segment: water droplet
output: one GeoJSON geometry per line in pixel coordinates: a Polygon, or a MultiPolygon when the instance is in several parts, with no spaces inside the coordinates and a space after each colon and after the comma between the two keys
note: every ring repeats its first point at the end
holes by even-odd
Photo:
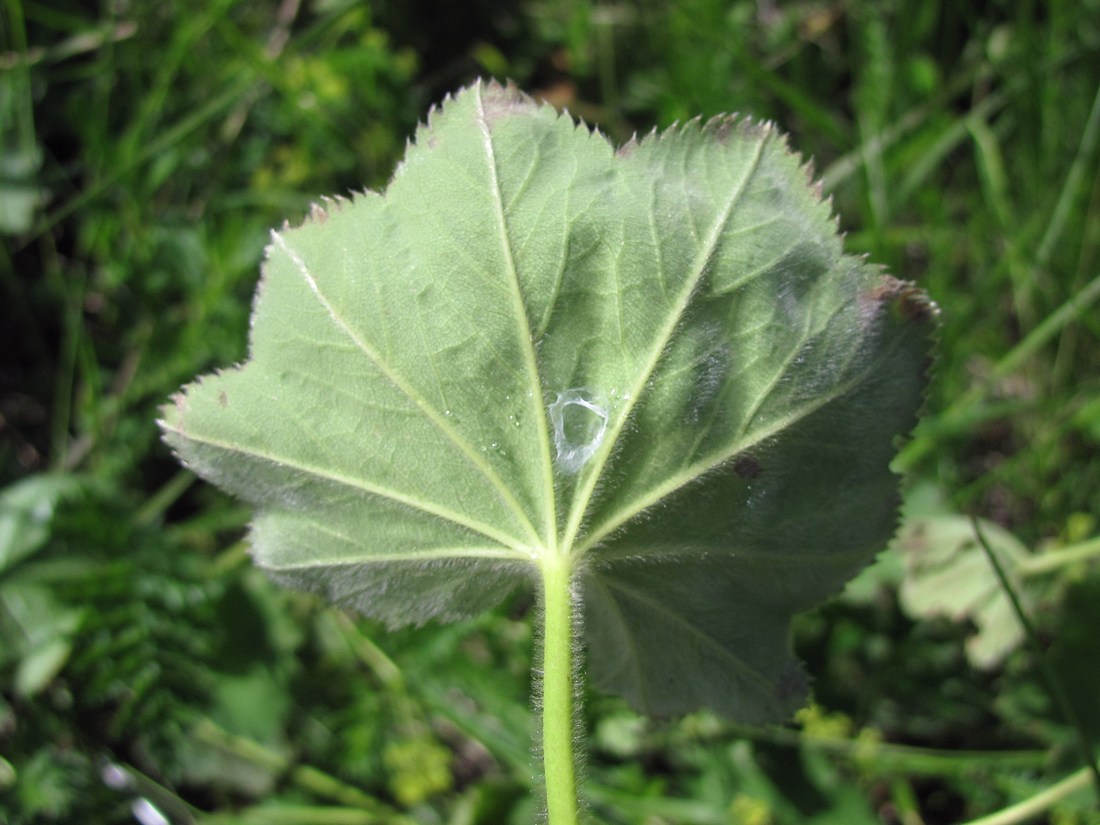
{"type": "Polygon", "coordinates": [[[606,433],[609,416],[608,408],[598,403],[594,392],[586,388],[573,388],[560,393],[548,409],[552,425],[557,465],[565,473],[576,473],[592,456],[600,446],[606,433]]]}

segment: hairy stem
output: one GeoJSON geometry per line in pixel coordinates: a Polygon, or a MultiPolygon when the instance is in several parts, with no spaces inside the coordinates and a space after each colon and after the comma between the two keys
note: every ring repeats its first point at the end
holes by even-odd
{"type": "Polygon", "coordinates": [[[574,751],[573,715],[574,693],[573,668],[573,600],[571,584],[571,560],[567,557],[554,557],[546,560],[542,567],[543,583],[543,603],[542,744],[548,825],[576,825],[578,821],[578,803],[574,751]]]}

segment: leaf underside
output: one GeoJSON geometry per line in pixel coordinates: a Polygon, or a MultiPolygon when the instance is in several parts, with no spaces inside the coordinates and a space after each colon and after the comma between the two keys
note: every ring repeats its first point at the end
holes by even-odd
{"type": "Polygon", "coordinates": [[[462,618],[489,608],[549,559],[570,559],[583,612],[590,678],[646,711],[666,715],[705,706],[749,723],[781,718],[803,701],[803,676],[789,649],[789,618],[835,591],[886,543],[894,528],[898,482],[888,469],[898,439],[912,429],[922,395],[935,307],[917,290],[844,253],[828,208],[774,127],[730,117],[688,123],[614,149],[604,137],[507,87],[477,83],[432,112],[386,190],[323,203],[302,226],[274,232],[255,299],[248,362],[190,384],[163,411],[163,435],[189,468],[256,507],[252,536],[255,560],[278,578],[395,624],[462,618]]]}

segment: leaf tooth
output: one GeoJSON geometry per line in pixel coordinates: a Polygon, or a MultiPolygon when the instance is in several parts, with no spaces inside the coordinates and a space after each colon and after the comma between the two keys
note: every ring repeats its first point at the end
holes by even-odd
{"type": "Polygon", "coordinates": [[[657,139],[658,131],[655,126],[651,130],[640,137],[635,131],[626,142],[616,149],[615,153],[616,157],[624,158],[629,156],[635,152],[639,146],[648,141],[657,139]]]}
{"type": "MultiPolygon", "coordinates": [[[[773,120],[756,120],[749,116],[734,113],[726,115],[718,115],[707,120],[702,126],[700,131],[705,135],[710,136],[720,143],[726,143],[732,135],[748,142],[761,142],[778,140],[783,150],[790,153],[784,136],[778,129],[773,120]]],[[[696,118],[691,123],[696,123],[700,120],[696,118]]]]}

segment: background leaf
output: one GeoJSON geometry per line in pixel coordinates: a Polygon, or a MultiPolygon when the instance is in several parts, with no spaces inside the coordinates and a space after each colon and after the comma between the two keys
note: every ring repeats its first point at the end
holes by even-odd
{"type": "MultiPolygon", "coordinates": [[[[902,607],[913,617],[945,616],[954,620],[971,619],[977,628],[966,644],[967,656],[976,667],[990,668],[1001,662],[1005,656],[1023,642],[1025,635],[1010,600],[975,535],[971,519],[962,515],[940,514],[907,519],[897,538],[897,547],[904,555],[907,571],[899,592],[902,607]]],[[[1020,588],[1016,567],[1031,554],[1011,533],[998,525],[983,520],[980,526],[1014,586],[1020,588]]]]}
{"type": "Polygon", "coordinates": [[[789,618],[838,588],[889,540],[895,521],[896,483],[888,468],[898,438],[911,429],[920,402],[934,307],[919,291],[843,254],[829,214],[802,165],[771,126],[728,117],[691,123],[613,150],[608,141],[511,89],[479,83],[435,110],[384,193],[316,207],[306,225],[274,234],[256,301],[248,363],[191,385],[163,412],[165,437],[192,469],[259,507],[252,538],[256,560],[286,582],[312,588],[395,624],[469,616],[493,604],[547,558],[565,555],[579,573],[591,672],[596,682],[651,713],[673,713],[704,705],[751,722],[782,717],[803,701],[802,677],[787,642],[789,618]]]}
{"type": "MultiPolygon", "coordinates": [[[[845,588],[845,597],[854,603],[870,604],[895,588],[901,608],[914,620],[946,618],[954,622],[972,622],[973,631],[966,640],[965,654],[973,667],[987,670],[997,667],[1026,637],[1009,597],[974,532],[972,519],[953,510],[936,484],[927,483],[911,487],[906,493],[901,525],[889,548],[845,588]]],[[[1006,575],[1027,605],[1033,602],[1023,592],[1028,563],[1037,559],[1012,533],[994,522],[981,518],[980,527],[1006,575]]]]}

